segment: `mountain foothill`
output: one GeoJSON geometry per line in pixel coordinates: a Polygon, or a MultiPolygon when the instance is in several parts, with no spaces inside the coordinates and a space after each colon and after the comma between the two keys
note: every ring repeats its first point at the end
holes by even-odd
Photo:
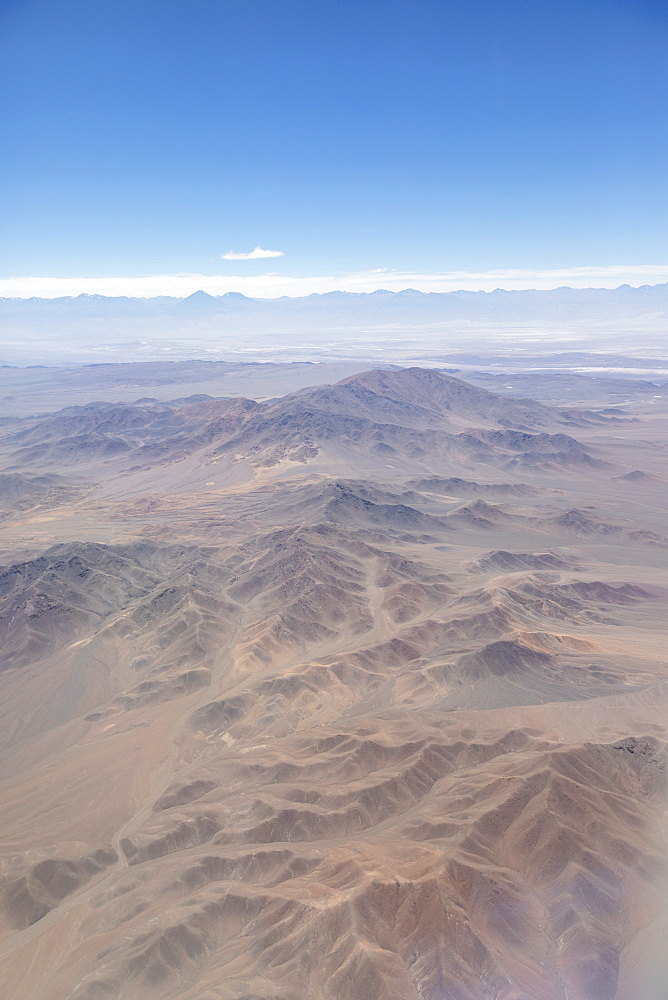
{"type": "Polygon", "coordinates": [[[373,369],[313,387],[261,398],[195,396],[104,400],[3,418],[0,427],[1,812],[0,973],[6,996],[23,1000],[571,1000],[637,1000],[636,986],[662,955],[660,928],[665,918],[666,695],[665,622],[668,544],[664,410],[639,402],[629,409],[509,397],[435,369],[373,369]]]}

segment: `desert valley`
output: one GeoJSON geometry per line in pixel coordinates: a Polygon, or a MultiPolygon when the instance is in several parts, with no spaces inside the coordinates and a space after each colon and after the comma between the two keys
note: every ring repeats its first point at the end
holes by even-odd
{"type": "Polygon", "coordinates": [[[660,1000],[666,979],[665,757],[668,678],[665,632],[668,542],[665,376],[447,372],[417,367],[238,365],[233,373],[176,362],[154,366],[112,364],[71,369],[3,369],[0,456],[1,785],[0,993],[11,1000],[547,1000],[660,1000]]]}

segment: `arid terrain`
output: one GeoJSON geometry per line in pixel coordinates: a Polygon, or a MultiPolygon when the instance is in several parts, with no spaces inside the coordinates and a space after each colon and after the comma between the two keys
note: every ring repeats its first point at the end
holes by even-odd
{"type": "Polygon", "coordinates": [[[635,287],[623,283],[616,288],[555,288],[548,290],[517,290],[424,292],[411,288],[364,293],[336,290],[293,297],[255,298],[234,291],[214,296],[200,289],[181,298],[163,294],[152,298],[91,294],[20,298],[0,296],[0,364],[30,365],[36,356],[47,362],[139,362],[175,359],[185,364],[194,357],[243,361],[359,360],[383,354],[385,360],[432,359],[442,353],[445,342],[450,352],[481,351],[487,355],[519,348],[531,351],[548,343],[550,350],[634,353],[639,342],[650,357],[663,357],[668,306],[668,285],[663,268],[660,283],[635,287]]]}
{"type": "Polygon", "coordinates": [[[668,503],[666,376],[629,374],[595,380],[581,373],[449,374],[431,369],[311,366],[324,384],[309,384],[309,366],[198,368],[189,362],[179,375],[134,376],[127,365],[101,365],[93,386],[89,370],[3,369],[0,445],[0,844],[0,997],[4,1000],[662,1000],[668,980],[666,842],[668,503]]]}

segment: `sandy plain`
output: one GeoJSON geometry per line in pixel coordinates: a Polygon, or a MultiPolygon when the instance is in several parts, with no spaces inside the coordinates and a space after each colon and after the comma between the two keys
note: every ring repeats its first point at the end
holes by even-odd
{"type": "Polygon", "coordinates": [[[541,401],[493,392],[437,371],[413,368],[346,374],[341,382],[281,393],[280,379],[245,398],[124,399],[9,415],[2,421],[0,488],[1,784],[0,980],[7,1000],[634,1000],[663,1000],[666,979],[665,757],[668,680],[665,628],[668,540],[665,401],[655,385],[602,388],[569,376],[542,375],[541,401]]]}

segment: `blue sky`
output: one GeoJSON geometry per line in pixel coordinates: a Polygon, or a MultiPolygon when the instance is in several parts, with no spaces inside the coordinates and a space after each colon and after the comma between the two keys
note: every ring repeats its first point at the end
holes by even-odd
{"type": "Polygon", "coordinates": [[[668,7],[653,0],[401,0],[92,0],[5,0],[0,3],[0,84],[4,103],[0,279],[35,275],[72,281],[117,276],[206,275],[237,276],[252,290],[267,272],[289,280],[364,274],[380,288],[394,276],[496,271],[533,272],[667,264],[668,7]],[[222,260],[225,252],[248,253],[258,246],[282,256],[222,260]]]}

